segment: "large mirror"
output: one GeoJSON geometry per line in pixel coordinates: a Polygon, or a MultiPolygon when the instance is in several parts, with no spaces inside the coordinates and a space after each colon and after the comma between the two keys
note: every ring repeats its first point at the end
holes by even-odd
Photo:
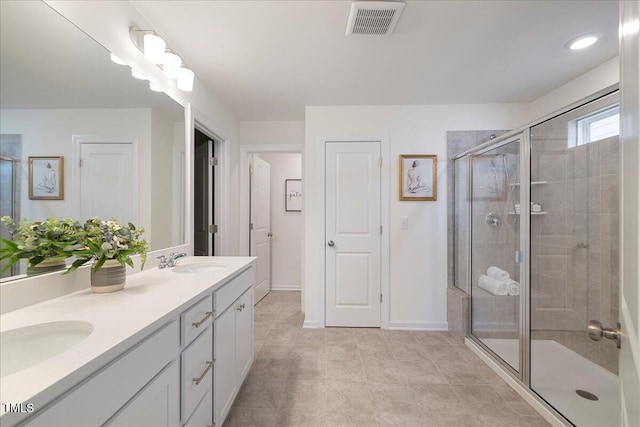
{"type": "MultiPolygon", "coordinates": [[[[112,218],[144,227],[146,239],[154,250],[184,243],[184,108],[165,94],[151,91],[148,82],[133,78],[129,67],[111,62],[108,51],[44,3],[39,1],[1,1],[0,9],[0,215],[39,221],[48,218],[73,218],[82,222],[91,217],[112,218]]],[[[25,264],[15,266],[1,275],[3,281],[25,276],[25,264]]],[[[9,237],[7,227],[0,225],[3,239],[9,237]]]]}

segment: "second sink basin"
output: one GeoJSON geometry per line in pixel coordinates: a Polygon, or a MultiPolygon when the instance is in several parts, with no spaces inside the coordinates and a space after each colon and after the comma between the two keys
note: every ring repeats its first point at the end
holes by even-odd
{"type": "Polygon", "coordinates": [[[93,327],[90,323],[81,321],[62,321],[58,322],[43,323],[5,331],[0,334],[0,372],[2,377],[21,371],[42,362],[67,350],[81,342],[92,333],[93,327]]]}
{"type": "Polygon", "coordinates": [[[193,262],[188,264],[175,266],[172,271],[176,273],[201,273],[214,271],[223,269],[227,267],[227,264],[225,263],[213,261],[204,261],[202,262],[193,262]]]}

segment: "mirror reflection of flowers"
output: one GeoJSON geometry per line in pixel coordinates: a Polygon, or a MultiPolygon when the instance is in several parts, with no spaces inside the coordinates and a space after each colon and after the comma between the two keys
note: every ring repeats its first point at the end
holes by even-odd
{"type": "Polygon", "coordinates": [[[84,224],[85,237],[82,248],[77,249],[73,253],[77,258],[68,270],[72,271],[94,259],[93,271],[98,271],[106,261],[111,259],[116,260],[123,266],[128,265],[133,268],[134,266],[131,256],[139,254],[141,258],[141,270],[144,266],[149,246],[147,242],[141,238],[144,231],[143,227],[137,228],[131,223],[124,225],[112,219],[106,221],[94,216],[84,224]]]}
{"type": "Polygon", "coordinates": [[[55,218],[49,218],[45,221],[33,222],[23,218],[17,223],[9,216],[3,216],[0,220],[7,228],[11,236],[11,240],[0,239],[0,261],[9,260],[0,272],[5,271],[21,259],[28,259],[28,267],[33,267],[45,260],[63,260],[73,255],[75,251],[83,247],[82,241],[85,235],[84,229],[79,222],[71,219],[59,220],[55,218]]]}

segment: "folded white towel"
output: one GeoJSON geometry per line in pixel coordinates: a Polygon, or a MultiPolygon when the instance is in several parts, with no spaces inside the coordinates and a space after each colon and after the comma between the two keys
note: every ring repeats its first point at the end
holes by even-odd
{"type": "Polygon", "coordinates": [[[504,282],[485,275],[480,276],[478,286],[483,289],[494,295],[499,296],[504,296],[508,295],[508,288],[506,283],[504,282]]]}
{"type": "Polygon", "coordinates": [[[520,284],[514,280],[513,279],[509,279],[504,282],[507,284],[508,290],[508,295],[511,296],[519,296],[520,294],[520,284]]]}
{"type": "Polygon", "coordinates": [[[495,266],[492,266],[487,269],[487,275],[497,280],[502,280],[502,281],[506,280],[510,278],[510,274],[506,271],[500,268],[495,266]]]}

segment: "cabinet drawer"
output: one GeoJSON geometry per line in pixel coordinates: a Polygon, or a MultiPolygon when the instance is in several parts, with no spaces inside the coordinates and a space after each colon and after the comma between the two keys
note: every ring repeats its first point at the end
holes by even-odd
{"type": "Polygon", "coordinates": [[[181,314],[181,340],[182,347],[187,346],[195,337],[212,324],[214,316],[212,312],[213,308],[212,300],[212,296],[208,296],[181,314]]]}
{"type": "Polygon", "coordinates": [[[102,424],[121,408],[159,372],[175,358],[179,350],[179,325],[174,321],[108,365],[103,369],[73,389],[59,400],[38,412],[35,416],[26,420],[25,424],[31,426],[46,426],[63,425],[67,427],[76,426],[86,426],[102,424]],[[100,396],[99,401],[95,400],[96,396],[100,396]]]}
{"type": "Polygon", "coordinates": [[[207,392],[212,388],[213,360],[213,337],[212,329],[208,328],[186,349],[183,352],[181,356],[182,378],[182,390],[181,419],[183,423],[187,421],[198,404],[207,392]]]}
{"type": "Polygon", "coordinates": [[[241,296],[244,291],[254,284],[254,269],[250,268],[238,276],[213,293],[215,314],[218,316],[237,299],[241,296]]]}
{"type": "Polygon", "coordinates": [[[183,427],[209,427],[213,426],[213,405],[212,392],[213,391],[209,390],[202,399],[189,420],[183,427]]]}

